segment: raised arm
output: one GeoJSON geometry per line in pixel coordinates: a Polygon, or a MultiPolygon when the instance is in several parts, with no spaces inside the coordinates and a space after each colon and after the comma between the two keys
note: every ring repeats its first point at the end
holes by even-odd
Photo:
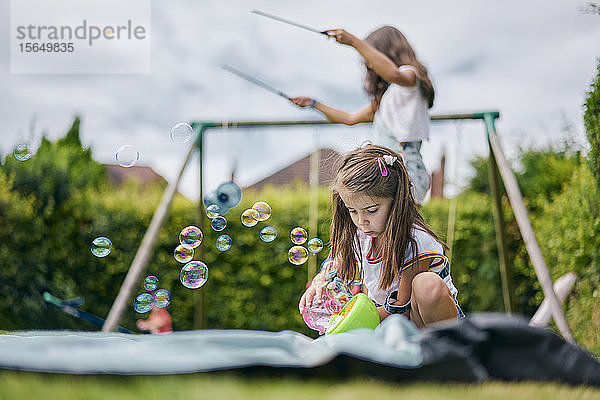
{"type": "Polygon", "coordinates": [[[347,125],[354,125],[360,123],[373,121],[374,113],[372,105],[370,104],[354,113],[350,113],[333,108],[315,100],[313,105],[313,99],[308,97],[301,96],[291,98],[290,101],[300,107],[312,107],[322,113],[329,121],[340,123],[347,125]]]}
{"type": "Polygon", "coordinates": [[[383,78],[386,82],[398,84],[404,86],[415,86],[417,77],[416,72],[409,70],[400,70],[390,58],[366,42],[351,34],[342,29],[325,30],[329,37],[335,38],[338,43],[348,45],[356,49],[364,59],[368,67],[374,70],[376,74],[383,78]]]}

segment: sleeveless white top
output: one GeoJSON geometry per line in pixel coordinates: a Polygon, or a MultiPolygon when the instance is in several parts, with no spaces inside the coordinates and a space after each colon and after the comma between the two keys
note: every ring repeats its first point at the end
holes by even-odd
{"type": "MultiPolygon", "coordinates": [[[[428,103],[421,93],[419,78],[413,87],[404,86],[392,83],[388,86],[381,99],[379,108],[375,114],[373,124],[374,130],[374,143],[389,147],[396,148],[399,142],[408,142],[421,141],[429,138],[430,117],[428,111],[428,103]]],[[[402,65],[397,69],[417,72],[416,68],[411,65],[402,65]]]]}
{"type": "MultiPolygon", "coordinates": [[[[378,284],[382,261],[382,256],[376,257],[372,253],[372,238],[366,235],[362,231],[357,230],[357,236],[362,258],[360,260],[357,258],[362,274],[363,284],[368,288],[368,297],[378,304],[383,305],[388,295],[392,292],[398,289],[400,279],[396,280],[391,286],[384,290],[378,289],[378,284]]],[[[427,233],[417,228],[413,228],[412,234],[417,243],[418,253],[417,262],[426,259],[431,259],[429,271],[434,272],[441,276],[454,298],[458,292],[452,281],[448,259],[443,254],[443,249],[440,243],[427,233]]],[[[403,262],[402,270],[411,266],[414,264],[413,253],[410,244],[403,262]]]]}

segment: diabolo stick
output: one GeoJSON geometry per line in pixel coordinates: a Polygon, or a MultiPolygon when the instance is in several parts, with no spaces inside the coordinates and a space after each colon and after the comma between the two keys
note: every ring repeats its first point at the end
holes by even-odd
{"type": "Polygon", "coordinates": [[[250,82],[271,92],[283,97],[288,100],[291,98],[288,95],[268,84],[245,73],[238,70],[226,64],[223,64],[222,68],[245,80],[250,82]]]}
{"type": "Polygon", "coordinates": [[[316,33],[328,36],[327,32],[325,31],[320,31],[314,28],[301,24],[267,13],[257,10],[252,10],[251,12],[265,17],[273,19],[277,21],[285,23],[296,27],[310,31],[316,33]]]}

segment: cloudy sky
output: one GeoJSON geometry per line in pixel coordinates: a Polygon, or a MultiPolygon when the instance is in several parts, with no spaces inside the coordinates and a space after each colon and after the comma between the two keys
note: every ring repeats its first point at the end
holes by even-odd
{"type": "MultiPolygon", "coordinates": [[[[278,96],[247,83],[221,69],[224,62],[264,80],[291,95],[306,95],[350,112],[368,104],[362,88],[363,65],[356,52],[321,36],[252,14],[254,8],[320,29],[341,27],[362,38],[381,25],[393,25],[403,31],[430,72],[437,93],[432,115],[497,110],[502,114],[496,125],[508,155],[514,155],[518,146],[556,142],[563,138],[566,125],[574,141],[585,144],[582,103],[595,73],[596,60],[600,57],[600,15],[585,12],[588,0],[528,1],[381,1],[357,2],[344,0],[291,2],[277,1],[151,1],[151,74],[19,74],[10,72],[10,0],[2,0],[0,85],[1,109],[0,153],[5,157],[18,142],[38,143],[42,133],[52,139],[63,136],[76,114],[82,117],[81,135],[85,146],[90,146],[97,161],[114,163],[115,151],[124,144],[134,145],[140,153],[139,165],[149,165],[167,179],[174,179],[186,146],[170,142],[169,131],[177,122],[198,121],[289,120],[322,118],[316,111],[299,109],[278,96]]],[[[209,130],[205,142],[205,190],[211,190],[229,177],[235,165],[238,183],[244,187],[307,155],[315,147],[331,147],[339,151],[350,150],[370,138],[370,126],[349,127],[242,129],[209,130]]],[[[481,122],[433,123],[430,140],[421,148],[429,170],[437,168],[442,150],[448,154],[448,179],[453,187],[460,187],[469,173],[468,159],[488,152],[481,122]]],[[[179,190],[193,199],[198,194],[197,157],[185,173],[179,190]]]]}

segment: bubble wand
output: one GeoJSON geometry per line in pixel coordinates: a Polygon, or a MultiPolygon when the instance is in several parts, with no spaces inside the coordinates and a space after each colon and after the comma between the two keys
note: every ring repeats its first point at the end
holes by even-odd
{"type": "Polygon", "coordinates": [[[281,91],[266,83],[249,75],[234,68],[226,64],[223,64],[222,68],[235,75],[258,86],[263,88],[284,98],[290,101],[290,96],[289,96],[281,91]]]}
{"type": "Polygon", "coordinates": [[[294,26],[303,29],[316,33],[321,34],[327,36],[329,36],[326,31],[320,31],[311,27],[294,22],[274,15],[270,14],[257,10],[252,10],[251,12],[264,17],[270,18],[274,20],[294,26]]]}

